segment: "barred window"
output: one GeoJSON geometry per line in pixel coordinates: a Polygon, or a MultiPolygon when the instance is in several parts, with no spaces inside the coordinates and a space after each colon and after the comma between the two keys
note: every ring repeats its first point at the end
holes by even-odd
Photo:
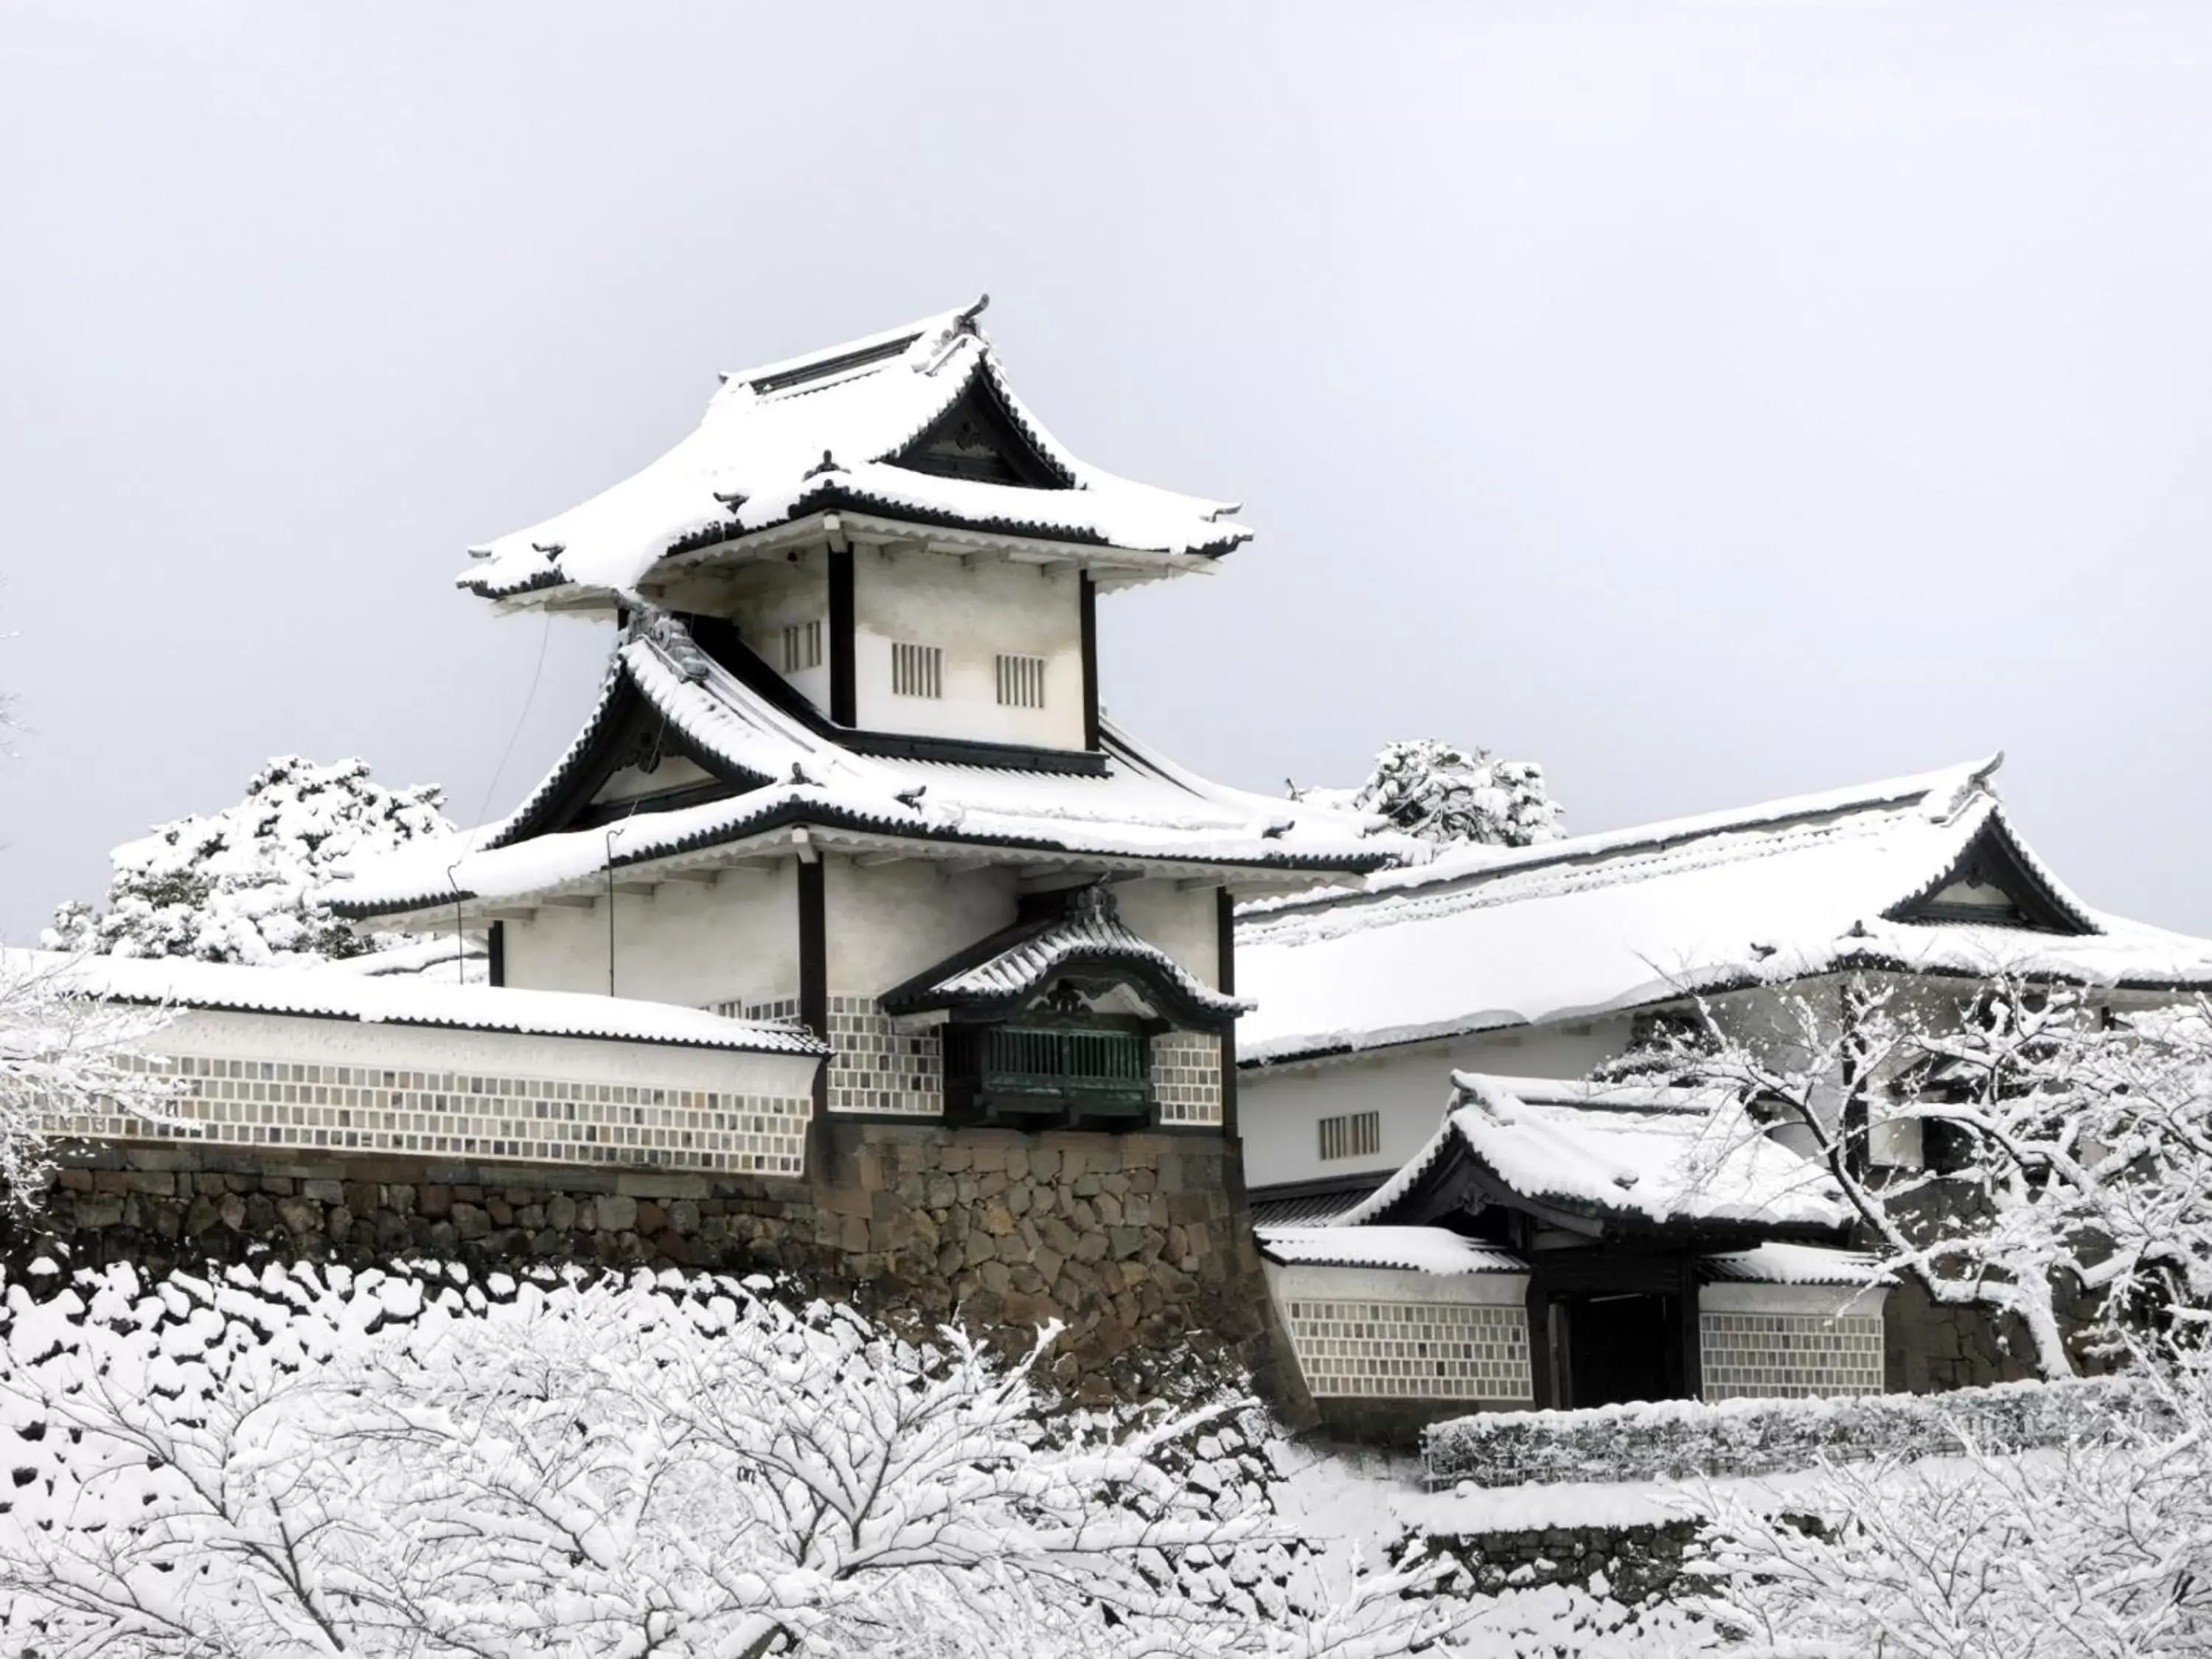
{"type": "Polygon", "coordinates": [[[1323,1161],[1378,1154],[1380,1147],[1379,1111],[1370,1111],[1325,1118],[1319,1121],[1319,1156],[1323,1161]]]}
{"type": "Polygon", "coordinates": [[[892,690],[896,695],[939,700],[943,695],[943,649],[939,647],[894,641],[892,647],[892,690]]]}
{"type": "Polygon", "coordinates": [[[784,626],[781,631],[782,653],[782,671],[787,675],[814,668],[821,665],[823,652],[823,623],[818,619],[801,623],[784,626]]]}
{"type": "Polygon", "coordinates": [[[996,659],[997,702],[1002,706],[1042,709],[1045,704],[1045,659],[1036,656],[1000,653],[996,659]]]}

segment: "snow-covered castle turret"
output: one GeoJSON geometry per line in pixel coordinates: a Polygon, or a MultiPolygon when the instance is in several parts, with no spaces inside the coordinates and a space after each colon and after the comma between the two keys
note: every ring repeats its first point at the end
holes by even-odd
{"type": "Polygon", "coordinates": [[[466,853],[379,860],[337,890],[352,916],[486,933],[501,983],[534,989],[598,992],[804,1024],[831,1045],[801,1164],[821,1168],[839,1117],[1083,1128],[1200,1130],[1234,1139],[1232,898],[1352,878],[1391,861],[1396,841],[1348,815],[1215,786],[1152,754],[1099,717],[1096,638],[1099,593],[1212,567],[1248,537],[1227,506],[1133,483],[1087,465],[1055,441],[1016,395],[976,319],[981,303],[805,357],[726,376],[697,430],[644,470],[577,507],[481,547],[462,584],[503,607],[602,611],[619,622],[603,695],[584,732],[514,814],[473,834],[466,853]]]}

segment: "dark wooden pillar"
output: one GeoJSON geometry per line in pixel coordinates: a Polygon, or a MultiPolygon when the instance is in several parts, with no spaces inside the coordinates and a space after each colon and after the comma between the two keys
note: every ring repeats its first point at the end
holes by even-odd
{"type": "Polygon", "coordinates": [[[1096,751],[1100,746],[1100,730],[1097,642],[1097,587],[1089,571],[1079,573],[1080,648],[1083,684],[1085,743],[1086,748],[1096,751]]]}
{"type": "Polygon", "coordinates": [[[1561,1408],[1567,1403],[1556,1396],[1558,1382],[1551,1337],[1551,1300],[1540,1275],[1532,1272],[1525,1302],[1531,1373],[1532,1406],[1538,1410],[1561,1408]]]}
{"type": "MultiPolygon", "coordinates": [[[[797,916],[799,981],[799,1010],[801,1024],[826,1042],[830,1038],[826,938],[826,888],[824,867],[820,861],[800,861],[797,866],[797,916]]],[[[829,1146],[830,1061],[825,1060],[816,1072],[813,1088],[813,1117],[808,1139],[807,1173],[818,1182],[827,1176],[829,1146]]]]}
{"type": "MultiPolygon", "coordinates": [[[[1234,931],[1234,902],[1229,888],[1217,889],[1217,918],[1218,988],[1224,995],[1235,995],[1234,931]]],[[[1232,1022],[1224,1031],[1221,1041],[1222,1094],[1222,1133],[1233,1141],[1239,1136],[1236,1027],[1232,1022]]]]}
{"type": "Polygon", "coordinates": [[[489,984],[495,987],[505,986],[506,981],[504,922],[495,921],[490,924],[487,935],[488,976],[489,984]]]}
{"type": "Polygon", "coordinates": [[[1696,1255],[1686,1253],[1681,1259],[1681,1288],[1679,1293],[1680,1330],[1681,1399],[1702,1400],[1702,1370],[1698,1265],[1696,1255]]]}
{"type": "Polygon", "coordinates": [[[830,715],[833,722],[848,727],[857,726],[855,574],[853,552],[832,550],[828,555],[827,575],[830,700],[830,715]]]}

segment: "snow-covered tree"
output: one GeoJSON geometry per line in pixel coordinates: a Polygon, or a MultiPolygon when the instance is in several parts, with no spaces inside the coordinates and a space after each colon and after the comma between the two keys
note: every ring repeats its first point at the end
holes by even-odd
{"type": "Polygon", "coordinates": [[[1961,1432],[1956,1457],[1907,1466],[1827,1467],[1817,1482],[1794,1485],[1784,1504],[1754,1492],[1715,1488],[1705,1548],[1711,1580],[1703,1609],[1732,1638],[1725,1651],[1747,1656],[1879,1655],[1889,1659],[2113,1659],[2212,1652],[2212,1388],[2201,1368],[2147,1368],[2142,1381],[2163,1398],[2163,1423],[2087,1422],[2067,1447],[2016,1455],[1993,1454],[1961,1432]]]}
{"type": "Polygon", "coordinates": [[[260,964],[345,957],[414,940],[401,935],[364,939],[319,902],[315,894],[343,860],[453,832],[440,809],[443,793],[433,785],[392,790],[376,782],[361,759],[319,765],[295,756],[274,758],[249,781],[243,800],[215,814],[180,818],[113,850],[113,872],[104,911],[75,902],[61,906],[43,941],[55,950],[260,964]]]}
{"type": "Polygon", "coordinates": [[[0,1431],[17,1472],[0,1515],[0,1638],[48,1658],[367,1654],[424,1659],[737,1659],[771,1654],[922,1656],[1272,1655],[1375,1659],[1435,1644],[1468,1610],[1430,1591],[1445,1569],[1413,1557],[1372,1571],[1303,1549],[1224,1449],[1236,1417],[1229,1405],[1182,1416],[1049,1417],[1030,1381],[1036,1357],[1003,1367],[957,1332],[919,1346],[823,1304],[795,1310],[763,1294],[767,1282],[641,1274],[625,1280],[469,1280],[459,1271],[349,1274],[303,1265],[209,1282],[110,1267],[43,1299],[10,1290],[0,1364],[0,1431]]]}
{"type": "Polygon", "coordinates": [[[1292,798],[1377,815],[1399,830],[1438,844],[1475,843],[1522,847],[1564,836],[1564,810],[1547,792],[1543,769],[1536,763],[1497,759],[1486,749],[1464,750],[1433,738],[1394,741],[1382,750],[1367,780],[1352,790],[1291,787],[1292,798]]]}
{"type": "Polygon", "coordinates": [[[1753,1036],[1731,1029],[1703,1004],[1696,1024],[1657,1034],[1674,1050],[1674,1073],[1730,1087],[1756,1118],[1795,1124],[1816,1153],[1819,1178],[1838,1188],[1860,1217],[1887,1275],[1913,1279],[1939,1304],[1979,1306],[2020,1321],[2045,1376],[2071,1375],[2081,1346],[2112,1346],[2150,1323],[2202,1330],[2212,1319],[2212,1008],[2204,1004],[2114,1017],[2075,990],[1997,975],[1938,1006],[1897,981],[1853,976],[1835,994],[1786,994],[1753,1036]],[[1890,1148],[1917,1133],[1922,1167],[1889,1159],[1890,1148]]]}
{"type": "Polygon", "coordinates": [[[119,1115],[156,1115],[173,1096],[173,1087],[159,1072],[131,1064],[132,1051],[170,1018],[165,1010],[112,1002],[88,983],[76,962],[20,951],[0,951],[0,1200],[19,1212],[34,1207],[52,1171],[50,1137],[70,1119],[119,1115]]]}

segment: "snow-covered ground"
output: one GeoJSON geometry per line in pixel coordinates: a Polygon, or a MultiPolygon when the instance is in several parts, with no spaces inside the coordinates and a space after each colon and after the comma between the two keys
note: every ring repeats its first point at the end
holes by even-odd
{"type": "Polygon", "coordinates": [[[1823,1468],[1741,1480],[1426,1490],[1412,1458],[1291,1442],[1231,1401],[1188,1417],[1048,1415],[1025,1370],[948,1334],[921,1346],[824,1305],[787,1306],[767,1282],[674,1275],[521,1279],[430,1265],[380,1273],[274,1264],[210,1280],[112,1267],[70,1276],[50,1259],[0,1289],[0,1434],[10,1474],[0,1495],[0,1642],[54,1659],[477,1653],[487,1659],[702,1659],[711,1654],[1096,1656],[1152,1652],[1380,1659],[1410,1651],[1476,1659],[1873,1651],[2005,1658],[2204,1651],[2203,1402],[2168,1391],[2185,1431],[2155,1443],[2130,1430],[2045,1451],[1823,1468]],[[1687,1520],[1711,1528],[1734,1645],[1698,1607],[1640,1596],[1682,1559],[1687,1520]],[[1918,1571],[1931,1538],[1973,1568],[1966,1579],[1918,1571]],[[1522,1534],[1507,1558],[1469,1540],[1522,1534]],[[1825,1535],[1775,1516],[1825,1516],[1825,1535]]]}

